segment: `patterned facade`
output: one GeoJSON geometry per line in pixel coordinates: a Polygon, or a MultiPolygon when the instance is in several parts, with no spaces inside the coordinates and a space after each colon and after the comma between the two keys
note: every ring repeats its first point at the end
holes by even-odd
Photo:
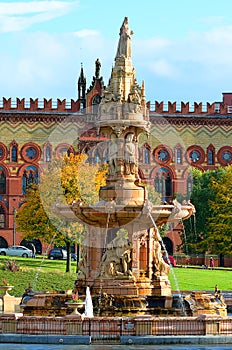
{"type": "MultiPolygon", "coordinates": [[[[89,88],[86,90],[86,80],[82,66],[78,82],[78,95],[77,100],[61,101],[30,99],[29,103],[23,99],[14,101],[3,98],[0,108],[0,246],[8,246],[21,243],[21,235],[17,230],[15,222],[15,216],[23,200],[27,185],[39,181],[39,174],[43,167],[57,156],[65,152],[87,152],[90,162],[100,162],[107,161],[106,145],[108,140],[104,134],[99,135],[96,127],[97,113],[104,86],[104,82],[99,73],[99,66],[95,62],[95,74],[89,88]]],[[[220,166],[225,166],[232,163],[232,107],[232,94],[224,92],[222,102],[217,102],[204,106],[200,103],[195,103],[193,107],[188,103],[183,103],[179,106],[175,103],[168,102],[167,107],[163,102],[147,103],[150,117],[151,127],[150,135],[141,137],[139,141],[139,172],[142,179],[156,188],[161,195],[163,200],[169,202],[178,192],[187,195],[191,190],[191,179],[189,175],[189,170],[192,165],[202,170],[215,169],[220,166]]],[[[176,250],[176,246],[180,243],[179,232],[180,228],[176,227],[169,233],[170,253],[176,250]]]]}

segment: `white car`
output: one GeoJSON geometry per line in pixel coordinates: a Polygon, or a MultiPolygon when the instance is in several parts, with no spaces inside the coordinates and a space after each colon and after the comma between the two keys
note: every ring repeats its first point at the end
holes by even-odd
{"type": "Polygon", "coordinates": [[[7,248],[0,248],[0,255],[9,256],[19,256],[27,258],[29,257],[33,257],[33,251],[23,246],[19,246],[15,245],[7,248]]]}

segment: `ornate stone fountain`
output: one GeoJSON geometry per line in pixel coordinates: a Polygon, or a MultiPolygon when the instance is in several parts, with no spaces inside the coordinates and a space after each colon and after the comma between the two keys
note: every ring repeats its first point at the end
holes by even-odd
{"type": "Polygon", "coordinates": [[[120,30],[120,36],[116,56],[109,83],[104,92],[99,108],[97,127],[99,132],[103,132],[107,135],[109,140],[107,148],[109,171],[105,187],[101,188],[99,194],[99,201],[93,206],[86,206],[79,202],[75,202],[69,207],[59,207],[60,214],[71,220],[74,212],[77,218],[87,225],[88,230],[86,235],[82,260],[79,266],[79,272],[77,277],[76,286],[81,293],[89,285],[93,297],[93,301],[100,314],[118,314],[119,310],[140,312],[146,308],[148,296],[155,298],[163,298],[165,307],[172,306],[172,297],[170,285],[168,278],[169,266],[163,261],[162,256],[158,227],[167,222],[186,219],[194,213],[195,209],[189,202],[182,206],[176,201],[171,205],[154,205],[148,201],[146,188],[140,180],[138,162],[138,140],[141,133],[149,134],[150,125],[148,112],[146,105],[144,81],[141,86],[137,83],[131,57],[131,39],[132,31],[130,31],[126,16],[120,30]]]}

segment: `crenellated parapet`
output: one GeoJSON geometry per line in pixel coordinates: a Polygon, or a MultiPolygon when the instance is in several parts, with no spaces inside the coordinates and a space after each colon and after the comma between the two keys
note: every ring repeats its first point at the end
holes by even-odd
{"type": "Polygon", "coordinates": [[[38,98],[34,99],[30,98],[27,102],[24,97],[23,99],[16,98],[16,101],[9,98],[7,99],[3,96],[2,102],[0,106],[0,111],[10,111],[41,112],[70,112],[74,113],[80,111],[80,101],[71,99],[71,101],[66,101],[66,99],[62,100],[59,99],[55,100],[50,99],[48,100],[44,98],[43,100],[39,100],[38,98]]]}
{"type": "MultiPolygon", "coordinates": [[[[83,115],[83,110],[81,107],[81,101],[71,99],[70,101],[58,99],[54,100],[44,98],[43,100],[35,99],[26,100],[25,98],[13,100],[12,98],[5,98],[4,96],[0,102],[0,111],[25,112],[46,112],[57,113],[61,112],[66,113],[74,113],[81,112],[83,115]]],[[[223,102],[205,103],[204,105],[201,101],[200,103],[195,102],[191,105],[190,102],[183,103],[171,102],[169,101],[167,103],[155,101],[154,104],[148,101],[145,108],[148,116],[150,110],[151,117],[153,113],[167,115],[167,114],[190,115],[224,115],[231,114],[232,108],[223,102]]],[[[93,111],[87,107],[86,112],[91,114],[92,113],[97,114],[97,110],[93,111]]],[[[97,96],[101,96],[101,91],[99,91],[97,96]]],[[[95,95],[93,93],[92,99],[95,95]]]]}
{"type": "Polygon", "coordinates": [[[168,104],[165,104],[162,100],[161,102],[155,101],[155,104],[153,104],[149,101],[147,104],[148,109],[153,113],[162,114],[200,114],[204,115],[209,114],[219,114],[224,115],[230,113],[228,109],[228,105],[222,102],[216,102],[203,104],[201,101],[200,103],[194,102],[193,104],[181,102],[180,104],[177,104],[177,102],[172,102],[168,101],[168,104]]]}

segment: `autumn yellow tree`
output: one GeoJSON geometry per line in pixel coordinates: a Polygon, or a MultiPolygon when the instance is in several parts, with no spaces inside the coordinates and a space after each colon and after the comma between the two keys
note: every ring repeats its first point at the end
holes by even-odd
{"type": "Polygon", "coordinates": [[[95,204],[98,200],[98,194],[100,187],[106,185],[106,177],[108,169],[106,164],[100,165],[90,165],[87,161],[87,156],[84,154],[76,155],[70,154],[70,156],[65,156],[62,163],[61,172],[61,184],[64,189],[65,198],[68,204],[72,203],[75,200],[80,200],[86,205],[91,205],[95,204]]]}
{"type": "Polygon", "coordinates": [[[98,193],[100,186],[105,185],[105,181],[107,170],[107,166],[91,165],[87,162],[87,156],[82,154],[78,155],[71,154],[55,160],[44,171],[40,176],[40,180],[39,185],[32,185],[27,191],[25,203],[19,211],[17,217],[18,230],[22,232],[24,239],[40,239],[50,244],[62,245],[66,244],[68,250],[71,243],[76,242],[81,245],[82,238],[82,234],[85,229],[83,223],[80,223],[74,215],[71,221],[61,217],[60,213],[57,209],[57,204],[67,205],[71,204],[74,200],[81,200],[84,204],[91,205],[98,201],[98,193]]]}

